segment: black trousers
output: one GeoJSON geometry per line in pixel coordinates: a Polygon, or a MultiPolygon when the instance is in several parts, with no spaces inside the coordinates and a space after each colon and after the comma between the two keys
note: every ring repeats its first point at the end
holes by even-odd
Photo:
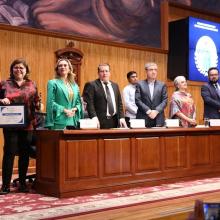
{"type": "Polygon", "coordinates": [[[17,154],[19,157],[18,163],[19,175],[20,184],[24,184],[26,176],[29,163],[29,152],[30,144],[32,140],[32,131],[22,130],[16,130],[3,128],[4,142],[4,147],[2,165],[2,184],[9,187],[11,181],[13,170],[14,159],[17,154]]]}
{"type": "Polygon", "coordinates": [[[128,127],[130,128],[130,118],[129,117],[125,117],[125,120],[128,127]]]}
{"type": "Polygon", "coordinates": [[[105,117],[101,119],[99,119],[100,123],[100,128],[103,129],[117,128],[118,126],[118,119],[117,115],[115,115],[111,117],[105,117]]]}
{"type": "Polygon", "coordinates": [[[147,123],[146,122],[145,120],[145,126],[148,127],[156,127],[157,126],[156,123],[156,119],[149,119],[147,123]]]}

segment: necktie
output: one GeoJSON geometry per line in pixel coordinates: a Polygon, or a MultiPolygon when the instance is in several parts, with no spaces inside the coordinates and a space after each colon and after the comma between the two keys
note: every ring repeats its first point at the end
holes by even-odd
{"type": "Polygon", "coordinates": [[[214,84],[214,86],[217,92],[219,97],[220,97],[220,90],[217,84],[214,84]]]}
{"type": "Polygon", "coordinates": [[[110,116],[111,115],[112,116],[114,112],[114,109],[111,96],[110,91],[107,84],[109,83],[104,83],[106,92],[107,104],[110,116]]]}

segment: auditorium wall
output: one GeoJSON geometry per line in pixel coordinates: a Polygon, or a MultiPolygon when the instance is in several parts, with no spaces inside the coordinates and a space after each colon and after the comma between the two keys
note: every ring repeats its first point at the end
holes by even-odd
{"type": "MultiPolygon", "coordinates": [[[[47,80],[54,78],[55,51],[65,47],[68,39],[40,35],[6,30],[0,30],[0,76],[1,80],[8,78],[9,74],[9,66],[13,59],[20,57],[24,57],[30,66],[31,72],[30,78],[37,82],[38,90],[42,93],[42,101],[45,106],[47,80]]],[[[99,63],[108,62],[111,66],[111,79],[119,84],[121,89],[127,84],[126,75],[128,71],[133,70],[137,71],[140,79],[145,79],[144,63],[148,61],[153,61],[159,64],[159,71],[158,78],[164,82],[166,79],[166,69],[167,57],[166,53],[161,53],[152,51],[132,49],[126,48],[92,43],[90,42],[83,42],[74,40],[75,48],[80,49],[84,55],[81,68],[80,84],[80,91],[82,92],[84,84],[87,81],[93,80],[97,78],[97,67],[99,63]]],[[[0,149],[0,162],[2,157],[2,146],[0,149]]],[[[3,144],[2,135],[0,143],[1,147],[3,144]]]]}
{"type": "MultiPolygon", "coordinates": [[[[140,80],[146,78],[144,67],[145,63],[151,61],[158,63],[158,79],[167,83],[168,88],[169,100],[171,95],[174,90],[173,83],[167,79],[167,55],[166,44],[163,44],[165,49],[158,49],[135,47],[128,47],[119,45],[101,44],[101,43],[77,39],[73,37],[69,37],[53,34],[54,35],[37,33],[32,31],[28,32],[13,28],[6,28],[3,25],[0,29],[0,80],[8,79],[9,73],[9,67],[11,62],[16,58],[22,57],[26,59],[31,69],[31,79],[36,81],[39,91],[42,95],[42,101],[45,106],[47,81],[53,78],[54,74],[55,56],[55,51],[65,47],[69,41],[73,41],[77,49],[81,50],[84,55],[82,62],[80,80],[80,91],[82,92],[85,82],[96,79],[97,77],[97,68],[98,64],[108,62],[111,66],[111,79],[119,84],[121,91],[127,83],[126,75],[128,71],[133,70],[137,71],[140,80]]],[[[203,118],[203,103],[200,94],[201,83],[189,82],[189,91],[192,95],[196,103],[197,111],[197,122],[202,124],[203,118]]],[[[176,10],[174,6],[168,4],[164,6],[164,10],[162,18],[162,24],[165,31],[168,24],[167,22],[173,18],[169,11],[170,11],[175,15],[176,11],[181,10],[178,6],[176,10]]],[[[0,141],[0,162],[2,159],[3,143],[2,130],[1,128],[0,141]]],[[[181,8],[182,17],[187,16],[186,11],[190,9],[186,7],[187,8],[181,8]]],[[[162,42],[167,42],[166,35],[165,33],[163,36],[162,42]]],[[[31,162],[31,166],[35,166],[35,162],[31,162]]],[[[166,110],[166,116],[168,116],[168,107],[166,110]]],[[[15,166],[17,168],[17,160],[15,166]]],[[[1,162],[0,164],[0,171],[1,169],[1,162]]]]}

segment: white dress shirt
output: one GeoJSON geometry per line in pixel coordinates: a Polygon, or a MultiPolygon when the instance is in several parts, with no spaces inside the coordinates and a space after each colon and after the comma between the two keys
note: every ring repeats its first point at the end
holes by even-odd
{"type": "Polygon", "coordinates": [[[136,85],[130,84],[126,86],[123,90],[123,96],[125,108],[125,116],[131,118],[136,118],[136,115],[138,107],[136,106],[135,101],[135,97],[136,85]]]}
{"type": "Polygon", "coordinates": [[[153,99],[154,85],[155,81],[151,81],[150,83],[148,80],[148,84],[150,92],[151,100],[153,99]]]}

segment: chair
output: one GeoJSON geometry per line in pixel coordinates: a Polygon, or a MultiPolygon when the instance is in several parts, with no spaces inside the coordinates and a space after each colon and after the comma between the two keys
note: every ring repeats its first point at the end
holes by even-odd
{"type": "MultiPolygon", "coordinates": [[[[33,134],[31,145],[29,149],[29,154],[30,158],[32,158],[36,159],[36,135],[33,134]]],[[[26,181],[27,179],[29,183],[33,183],[36,177],[36,174],[31,174],[26,176],[26,181]]],[[[15,178],[17,179],[14,179],[12,185],[14,186],[12,187],[17,187],[19,180],[19,178],[15,178]]]]}

